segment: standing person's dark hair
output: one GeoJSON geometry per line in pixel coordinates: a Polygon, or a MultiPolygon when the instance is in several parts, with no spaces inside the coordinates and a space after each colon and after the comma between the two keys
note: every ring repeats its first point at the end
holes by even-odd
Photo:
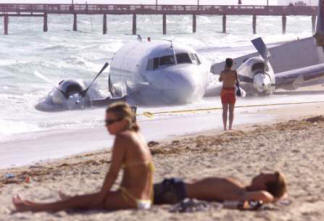
{"type": "Polygon", "coordinates": [[[224,130],[227,130],[227,114],[229,111],[229,124],[228,129],[232,130],[232,126],[234,117],[234,108],[236,100],[235,89],[235,85],[237,81],[237,74],[236,70],[232,70],[233,63],[233,59],[231,58],[226,58],[225,63],[225,67],[223,71],[222,71],[218,80],[223,82],[223,85],[221,93],[221,98],[223,109],[223,114],[222,114],[224,130]]]}
{"type": "Polygon", "coordinates": [[[233,59],[231,58],[226,58],[225,62],[226,66],[226,67],[231,68],[233,64],[233,59]]]}

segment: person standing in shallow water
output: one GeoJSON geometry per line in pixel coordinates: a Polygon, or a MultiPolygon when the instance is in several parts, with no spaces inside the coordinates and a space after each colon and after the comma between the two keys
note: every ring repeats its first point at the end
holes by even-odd
{"type": "Polygon", "coordinates": [[[238,79],[236,70],[232,70],[233,60],[234,59],[228,58],[227,58],[225,62],[225,68],[221,73],[219,79],[219,81],[223,82],[223,84],[221,92],[221,100],[223,109],[223,113],[222,114],[224,130],[227,130],[227,116],[229,112],[229,124],[228,129],[231,131],[234,118],[234,109],[236,100],[235,89],[235,85],[238,79]]]}
{"type": "Polygon", "coordinates": [[[141,209],[150,209],[153,197],[153,166],[151,153],[139,131],[139,127],[136,122],[134,113],[129,106],[125,102],[112,103],[107,109],[105,116],[105,125],[108,132],[115,136],[114,144],[112,148],[111,165],[105,177],[102,187],[98,192],[76,196],[70,196],[60,193],[61,200],[50,203],[35,202],[24,199],[18,195],[12,198],[13,203],[17,211],[48,211],[53,212],[70,209],[101,209],[112,210],[136,208],[141,209]],[[117,178],[120,170],[123,170],[123,177],[119,189],[115,191],[110,190],[117,178]]]}

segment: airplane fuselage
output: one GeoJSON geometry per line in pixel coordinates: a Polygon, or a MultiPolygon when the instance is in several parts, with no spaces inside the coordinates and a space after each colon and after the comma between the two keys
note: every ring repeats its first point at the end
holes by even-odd
{"type": "Polygon", "coordinates": [[[190,103],[200,99],[205,93],[208,82],[209,73],[209,66],[203,58],[198,55],[196,51],[191,48],[173,43],[168,41],[155,41],[149,42],[137,41],[124,45],[114,56],[111,65],[109,76],[110,85],[112,88],[112,94],[120,96],[126,94],[139,104],[152,105],[161,104],[173,104],[190,103]]]}

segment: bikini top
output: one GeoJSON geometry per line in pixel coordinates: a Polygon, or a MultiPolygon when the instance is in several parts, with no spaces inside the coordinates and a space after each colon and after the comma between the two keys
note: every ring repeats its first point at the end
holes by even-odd
{"type": "Polygon", "coordinates": [[[122,168],[131,167],[142,165],[146,165],[151,172],[153,172],[155,169],[154,165],[152,161],[146,161],[142,162],[134,162],[126,164],[124,163],[122,166],[122,168]]]}

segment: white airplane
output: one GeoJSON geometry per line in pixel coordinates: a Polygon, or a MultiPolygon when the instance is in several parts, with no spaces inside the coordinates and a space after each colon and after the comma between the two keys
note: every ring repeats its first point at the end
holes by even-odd
{"type": "Polygon", "coordinates": [[[139,40],[126,44],[116,52],[111,62],[108,80],[108,89],[111,96],[104,99],[94,100],[87,93],[95,79],[100,75],[107,66],[106,64],[87,88],[83,82],[72,80],[64,80],[60,82],[58,86],[53,89],[46,98],[36,105],[36,109],[44,111],[51,111],[77,109],[82,109],[91,106],[99,106],[106,105],[112,102],[123,100],[135,105],[162,105],[191,103],[203,97],[206,91],[211,74],[210,69],[210,64],[193,49],[189,47],[179,44],[175,44],[171,41],[162,40],[160,41],[144,41],[140,38],[139,40]]]}
{"type": "MultiPolygon", "coordinates": [[[[56,109],[76,109],[100,105],[106,105],[117,100],[125,100],[134,105],[161,105],[190,103],[202,98],[207,92],[212,73],[220,74],[224,67],[224,63],[219,63],[212,66],[200,55],[193,49],[180,44],[176,44],[171,41],[144,41],[140,37],[138,40],[127,44],[117,51],[112,60],[108,80],[108,87],[111,97],[98,100],[92,100],[87,93],[93,82],[103,71],[107,65],[106,64],[87,88],[74,80],[63,81],[35,108],[46,111],[51,110],[51,105],[56,109]]],[[[271,94],[278,88],[294,89],[301,85],[318,84],[318,79],[324,79],[324,20],[322,10],[319,10],[317,22],[316,39],[312,37],[287,43],[268,49],[260,38],[252,41],[258,52],[234,59],[236,65],[241,85],[247,92],[259,94],[271,94]]],[[[323,9],[323,1],[319,0],[319,9],[323,9]]]]}
{"type": "Polygon", "coordinates": [[[122,97],[125,95],[129,96],[131,101],[136,104],[153,105],[178,104],[185,103],[191,103],[203,97],[207,87],[210,74],[210,65],[196,51],[189,47],[168,41],[137,41],[124,45],[114,56],[111,65],[109,75],[109,89],[113,97],[122,97]]]}

